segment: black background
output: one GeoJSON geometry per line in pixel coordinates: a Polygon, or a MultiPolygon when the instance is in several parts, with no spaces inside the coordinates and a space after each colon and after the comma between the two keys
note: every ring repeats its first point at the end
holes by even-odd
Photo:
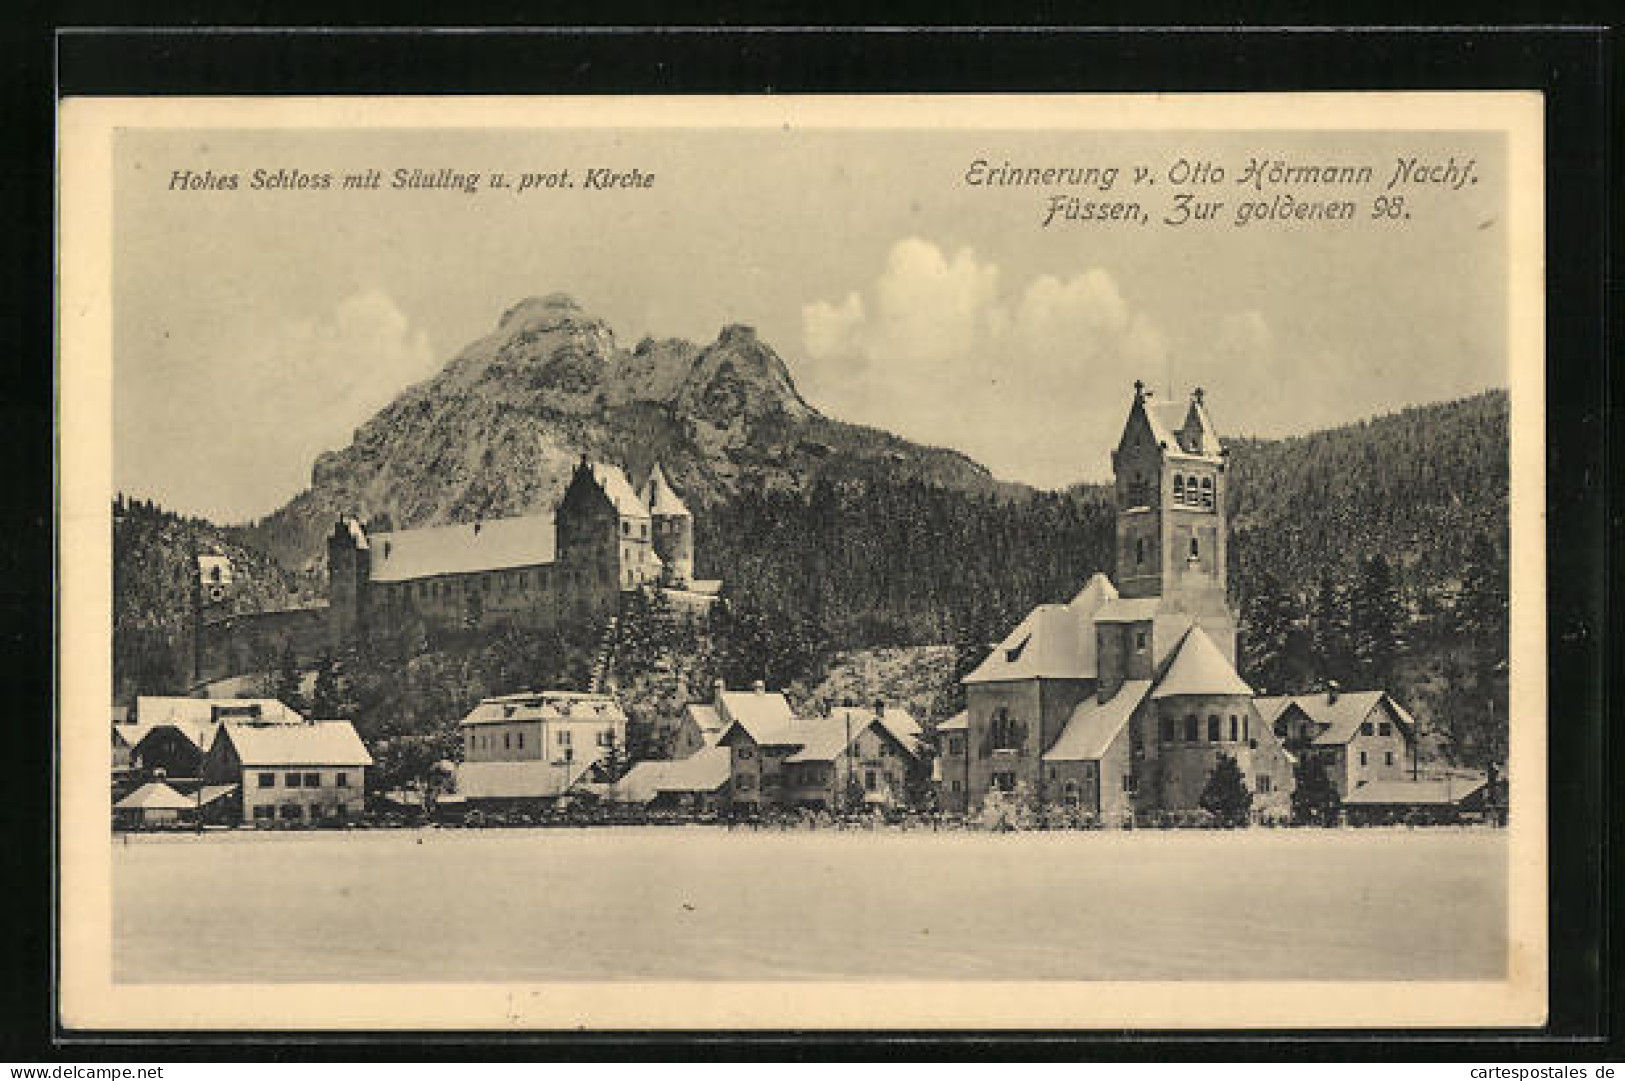
{"type": "MultiPolygon", "coordinates": [[[[8,120],[1,177],[11,280],[4,311],[11,355],[0,367],[0,409],[11,476],[3,497],[10,527],[0,552],[9,737],[0,756],[7,827],[0,848],[7,909],[6,978],[0,980],[0,1060],[107,1061],[544,1058],[661,1059],[948,1057],[1192,1060],[1279,1059],[1593,1060],[1618,1057],[1609,975],[1608,837],[1618,809],[1611,797],[1605,682],[1617,687],[1619,608],[1607,606],[1608,584],[1617,572],[1621,516],[1608,500],[1609,461],[1625,449],[1608,362],[1609,290],[1611,103],[1619,86],[1603,7],[1502,6],[1526,28],[1469,26],[1315,29],[1342,23],[1303,4],[1252,7],[1248,26],[1238,5],[1163,5],[1164,21],[1203,20],[1205,29],[1103,27],[1158,13],[1153,5],[1005,9],[1003,29],[954,28],[992,15],[938,4],[916,20],[861,30],[799,30],[785,8],[760,7],[749,22],[736,13],[690,11],[686,29],[620,26],[610,4],[553,6],[550,17],[600,22],[601,27],[470,32],[367,30],[365,24],[403,15],[332,4],[302,12],[239,4],[232,29],[203,21],[202,5],[150,5],[139,17],[155,29],[108,30],[133,14],[113,5],[26,6],[6,27],[8,120]],[[105,723],[105,718],[53,717],[54,129],[58,95],[989,92],[1449,89],[1540,89],[1546,92],[1551,932],[1551,1021],[1543,1032],[1313,1033],[540,1034],[502,1038],[453,1034],[314,1036],[72,1033],[57,1029],[52,964],[53,724],[105,723]],[[320,16],[328,29],[293,33],[245,25],[294,26],[320,16]]],[[[516,26],[538,14],[512,5],[463,2],[452,13],[469,22],[516,26]]],[[[1363,10],[1362,18],[1415,19],[1406,6],[1363,10]]]]}

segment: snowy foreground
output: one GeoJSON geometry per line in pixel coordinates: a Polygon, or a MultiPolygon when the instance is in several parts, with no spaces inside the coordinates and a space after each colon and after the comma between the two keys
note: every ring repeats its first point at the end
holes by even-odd
{"type": "Polygon", "coordinates": [[[144,836],[114,845],[114,972],[120,982],[734,980],[793,979],[1499,979],[1505,966],[1506,836],[1496,831],[1407,830],[988,834],[749,832],[689,827],[144,836]]]}

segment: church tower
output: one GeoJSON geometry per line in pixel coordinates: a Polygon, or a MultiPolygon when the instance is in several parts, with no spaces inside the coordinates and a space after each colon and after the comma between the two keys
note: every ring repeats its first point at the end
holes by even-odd
{"type": "Polygon", "coordinates": [[[1143,383],[1136,380],[1134,398],[1120,442],[1112,457],[1115,480],[1116,529],[1115,578],[1122,598],[1154,599],[1158,637],[1166,639],[1191,622],[1199,624],[1232,664],[1235,658],[1235,622],[1227,603],[1227,518],[1225,502],[1227,456],[1207,411],[1203,391],[1197,387],[1187,403],[1158,403],[1143,383]]]}

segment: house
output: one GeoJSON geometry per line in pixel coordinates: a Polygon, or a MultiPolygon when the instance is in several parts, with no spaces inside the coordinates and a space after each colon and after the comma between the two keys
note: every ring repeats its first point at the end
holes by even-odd
{"type": "Polygon", "coordinates": [[[616,802],[640,804],[655,808],[671,808],[700,813],[714,812],[728,806],[732,766],[731,752],[727,747],[709,746],[680,759],[644,761],[636,764],[610,789],[609,798],[616,802]]]}
{"type": "Polygon", "coordinates": [[[232,721],[259,724],[291,725],[306,724],[304,717],[279,700],[266,698],[213,699],[171,696],[139,696],[136,701],[133,719],[128,724],[115,726],[115,749],[120,741],[128,744],[129,767],[137,777],[150,778],[161,774],[169,780],[198,778],[201,762],[211,746],[221,723],[232,721]]]}
{"type": "Polygon", "coordinates": [[[236,785],[231,802],[241,822],[323,823],[358,818],[365,810],[366,770],[373,761],[351,724],[345,721],[314,721],[297,725],[222,721],[202,765],[205,785],[236,785]]]}
{"type": "Polygon", "coordinates": [[[156,781],[144,784],[114,804],[115,823],[126,828],[147,827],[178,823],[183,815],[192,813],[196,806],[194,798],[184,795],[165,783],[156,781]]]}
{"type": "Polygon", "coordinates": [[[1345,819],[1351,824],[1368,825],[1395,822],[1452,822],[1460,820],[1465,813],[1484,813],[1489,807],[1485,777],[1463,778],[1446,774],[1429,778],[1369,781],[1355,788],[1344,798],[1342,806],[1345,819]]]}
{"type": "Polygon", "coordinates": [[[1340,799],[1347,801],[1362,785],[1412,780],[1416,764],[1416,723],[1409,713],[1383,690],[1342,692],[1334,682],[1323,693],[1259,698],[1256,703],[1261,716],[1290,752],[1300,757],[1313,757],[1322,763],[1340,799]]]}
{"type": "Polygon", "coordinates": [[[1235,670],[1236,623],[1227,601],[1227,457],[1199,388],[1187,403],[1163,405],[1138,382],[1113,460],[1116,515],[1114,577],[1096,573],[1067,603],[1039,605],[965,677],[966,713],[938,731],[945,751],[939,768],[944,806],[951,810],[976,809],[992,789],[1024,793],[1041,803],[1069,803],[1118,823],[1137,815],[1195,809],[1220,755],[1235,759],[1251,790],[1255,812],[1284,814],[1293,782],[1291,757],[1255,708],[1252,690],[1235,670]]]}
{"type": "MultiPolygon", "coordinates": [[[[731,802],[735,810],[754,811],[790,807],[849,809],[853,793],[861,789],[864,804],[889,806],[906,802],[911,772],[919,767],[918,728],[909,717],[906,725],[896,718],[888,725],[882,708],[874,712],[848,709],[823,717],[802,719],[792,716],[787,703],[769,708],[735,710],[735,718],[718,741],[731,755],[731,802]]],[[[781,694],[767,695],[758,683],[754,696],[784,702],[781,694]]]]}
{"type": "Polygon", "coordinates": [[[610,695],[563,691],[522,692],[484,699],[460,722],[465,758],[456,770],[456,802],[552,802],[578,785],[611,748],[625,749],[627,719],[618,702],[610,695]]]}

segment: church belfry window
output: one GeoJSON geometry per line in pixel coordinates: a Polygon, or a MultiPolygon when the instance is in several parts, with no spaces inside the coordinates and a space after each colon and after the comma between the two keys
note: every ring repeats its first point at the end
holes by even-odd
{"type": "Polygon", "coordinates": [[[1145,542],[1143,537],[1135,539],[1135,562],[1137,566],[1143,565],[1145,556],[1145,542]]]}
{"type": "Polygon", "coordinates": [[[1206,509],[1214,509],[1214,499],[1213,482],[1211,477],[1203,477],[1201,483],[1201,498],[1202,506],[1206,509]]]}
{"type": "Polygon", "coordinates": [[[1184,476],[1176,474],[1174,477],[1174,489],[1173,500],[1175,504],[1183,503],[1185,499],[1185,495],[1184,476]]]}

